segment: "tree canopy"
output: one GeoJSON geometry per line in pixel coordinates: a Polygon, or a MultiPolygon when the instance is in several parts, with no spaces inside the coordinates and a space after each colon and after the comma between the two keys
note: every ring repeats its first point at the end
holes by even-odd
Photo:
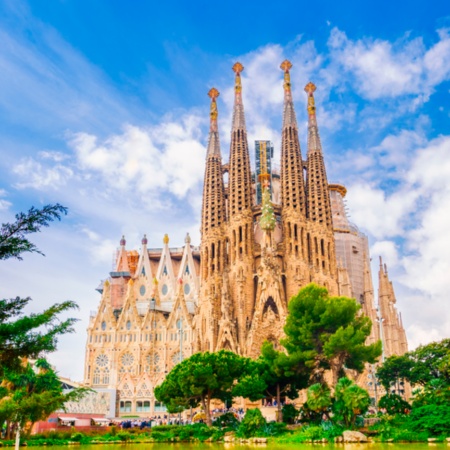
{"type": "MultiPolygon", "coordinates": [[[[62,407],[66,401],[79,399],[87,389],[77,389],[68,394],[63,393],[60,381],[54,371],[42,356],[46,353],[56,350],[58,339],[61,335],[73,332],[76,319],[72,318],[62,319],[61,315],[78,307],[72,300],[56,303],[40,313],[25,314],[26,308],[31,301],[31,297],[23,298],[17,297],[9,299],[0,299],[0,422],[8,421],[16,424],[16,448],[19,444],[20,430],[25,424],[44,419],[52,412],[62,407]],[[31,359],[38,359],[33,365],[27,361],[31,359]]],[[[44,255],[26,236],[38,232],[55,220],[60,220],[63,215],[67,214],[67,208],[59,204],[47,205],[40,209],[33,207],[26,213],[16,214],[14,223],[2,223],[0,230],[0,260],[15,259],[22,260],[22,253],[38,253],[44,255]]]]}
{"type": "MultiPolygon", "coordinates": [[[[71,301],[57,303],[40,313],[25,314],[24,310],[31,301],[31,297],[23,298],[16,297],[11,299],[0,299],[0,377],[5,368],[19,367],[21,358],[38,358],[42,352],[50,352],[55,351],[59,336],[74,331],[73,325],[77,320],[73,318],[61,319],[61,314],[77,308],[76,304],[71,301]]],[[[62,215],[67,214],[67,208],[59,204],[47,205],[40,209],[33,207],[26,213],[17,213],[15,223],[3,223],[0,230],[0,260],[6,260],[12,258],[22,260],[22,253],[42,253],[26,236],[39,231],[43,227],[48,227],[52,221],[61,219],[62,215]]]]}
{"type": "Polygon", "coordinates": [[[344,367],[358,371],[363,371],[365,362],[374,363],[381,354],[382,350],[380,341],[370,345],[366,345],[366,340],[370,333],[372,325],[370,319],[360,313],[361,306],[353,299],[345,297],[330,297],[326,288],[310,283],[289,301],[289,312],[284,329],[286,337],[280,342],[286,349],[290,358],[296,361],[300,371],[307,371],[312,382],[324,383],[325,371],[332,369],[334,385],[342,374],[344,367]]]}
{"type": "Polygon", "coordinates": [[[175,412],[192,407],[196,407],[201,403],[206,415],[207,423],[211,426],[210,405],[212,398],[226,402],[235,396],[235,388],[240,379],[251,371],[252,360],[240,356],[230,351],[222,350],[214,353],[207,352],[196,353],[176,365],[166,377],[162,384],[155,388],[155,397],[166,405],[169,412],[175,412]]]}
{"type": "Polygon", "coordinates": [[[15,217],[15,222],[11,223],[2,223],[0,230],[0,261],[11,258],[22,259],[22,253],[36,253],[43,254],[34,244],[25,237],[26,235],[39,232],[42,227],[48,227],[50,223],[56,220],[60,220],[62,216],[67,214],[67,208],[59,204],[47,205],[40,209],[31,207],[27,213],[19,212],[15,217]]]}

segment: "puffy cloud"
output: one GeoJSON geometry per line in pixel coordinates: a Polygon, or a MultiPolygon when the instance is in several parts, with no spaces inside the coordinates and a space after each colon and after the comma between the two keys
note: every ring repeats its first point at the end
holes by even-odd
{"type": "Polygon", "coordinates": [[[357,81],[354,85],[360,94],[369,99],[387,98],[413,94],[420,99],[419,104],[427,99],[436,85],[449,78],[450,74],[450,38],[448,30],[438,30],[439,41],[427,50],[421,38],[417,38],[409,40],[407,36],[394,43],[385,40],[366,38],[353,41],[347,37],[345,33],[334,27],[329,38],[330,55],[333,61],[342,67],[348,74],[352,74],[357,81]]]}
{"type": "Polygon", "coordinates": [[[198,188],[203,176],[206,148],[201,142],[201,131],[202,119],[195,115],[189,114],[180,117],[179,121],[165,120],[154,126],[143,128],[127,124],[122,134],[112,136],[102,142],[95,136],[85,133],[78,133],[72,136],[70,144],[75,154],[77,167],[83,171],[102,178],[102,182],[111,188],[137,194],[141,197],[147,196],[154,198],[167,192],[180,199],[185,199],[192,190],[194,195],[198,195],[198,188]]]}
{"type": "Polygon", "coordinates": [[[29,188],[33,188],[38,190],[57,189],[66,184],[69,179],[73,176],[73,172],[70,167],[60,164],[56,164],[51,167],[44,165],[32,158],[28,157],[23,159],[13,167],[13,172],[23,180],[16,183],[16,187],[20,189],[29,188]]]}

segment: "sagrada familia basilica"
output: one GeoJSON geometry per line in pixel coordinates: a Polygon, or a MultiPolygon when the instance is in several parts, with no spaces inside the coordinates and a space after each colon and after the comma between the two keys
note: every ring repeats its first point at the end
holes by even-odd
{"type": "MultiPolygon", "coordinates": [[[[276,169],[272,160],[273,147],[270,141],[255,141],[256,172],[251,169],[241,84],[242,64],[232,66],[235,73],[235,92],[229,158],[227,164],[222,160],[217,122],[219,92],[213,88],[208,92],[211,99],[209,140],[207,149],[201,218],[201,241],[199,247],[193,246],[187,234],[184,247],[169,247],[169,236],[164,236],[162,248],[149,248],[145,235],[140,251],[126,249],[126,239],[121,239],[114,270],[98,289],[102,295],[98,309],[90,318],[85,363],[85,383],[96,389],[108,388],[117,391],[118,413],[147,416],[165,410],[154,398],[153,387],[161,382],[174,365],[198,351],[227,349],[246,356],[257,357],[263,342],[267,340],[277,343],[282,336],[289,299],[310,282],[325,286],[331,294],[351,297],[362,305],[362,310],[373,322],[370,343],[382,338],[384,357],[408,351],[406,337],[396,305],[394,290],[385,265],[380,260],[378,300],[375,304],[367,237],[348,221],[344,199],[347,189],[342,185],[328,183],[317,120],[314,96],[315,85],[311,82],[306,85],[308,120],[307,154],[305,160],[302,155],[290,81],[291,62],[285,61],[280,65],[284,75],[284,102],[280,168],[276,169]]],[[[358,381],[366,387],[370,385],[367,375],[358,381]]]]}

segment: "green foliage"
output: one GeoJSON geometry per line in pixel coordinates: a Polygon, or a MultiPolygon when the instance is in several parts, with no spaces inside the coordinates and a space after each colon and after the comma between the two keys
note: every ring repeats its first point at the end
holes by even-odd
{"type": "Polygon", "coordinates": [[[256,409],[248,409],[245,414],[238,429],[237,435],[247,438],[257,436],[263,435],[263,429],[267,424],[266,420],[259,409],[255,408],[256,409]]]}
{"type": "Polygon", "coordinates": [[[340,421],[342,420],[347,427],[352,426],[355,424],[356,417],[366,413],[370,405],[370,396],[366,390],[358,386],[352,381],[344,377],[339,380],[335,387],[333,410],[335,416],[335,420],[340,421]]]}
{"type": "Polygon", "coordinates": [[[210,410],[210,403],[213,398],[223,401],[229,400],[234,396],[237,385],[240,379],[249,373],[253,363],[249,358],[245,358],[225,350],[213,353],[207,352],[195,354],[176,365],[167,376],[161,385],[155,388],[155,397],[166,405],[169,412],[175,412],[192,407],[196,407],[201,404],[205,412],[208,424],[211,425],[210,410]]]}
{"type": "Polygon", "coordinates": [[[403,399],[403,398],[396,394],[386,394],[380,399],[378,404],[379,408],[385,409],[388,414],[405,414],[405,412],[411,410],[411,405],[403,399]]]}
{"type": "Polygon", "coordinates": [[[386,359],[382,365],[378,367],[376,375],[378,379],[388,393],[391,387],[396,385],[400,382],[409,379],[410,373],[414,365],[414,363],[407,354],[405,354],[400,356],[394,355],[386,359]]]}
{"type": "Polygon", "coordinates": [[[381,341],[371,345],[365,344],[372,325],[369,318],[358,313],[361,307],[354,299],[343,297],[330,297],[326,288],[320,287],[314,284],[309,284],[290,300],[288,307],[289,312],[284,329],[286,337],[282,342],[288,353],[291,360],[297,363],[297,372],[307,376],[316,381],[324,383],[324,372],[332,368],[335,375],[343,373],[344,364],[347,369],[362,371],[366,362],[374,363],[381,354],[381,341]]]}
{"type": "Polygon", "coordinates": [[[213,421],[213,425],[221,429],[231,430],[235,430],[237,429],[239,425],[239,421],[232,412],[228,412],[218,417],[213,421]]]}
{"type": "Polygon", "coordinates": [[[127,431],[121,431],[117,433],[117,437],[120,441],[125,442],[126,442],[130,441],[132,437],[130,433],[127,431]]]}
{"type": "Polygon", "coordinates": [[[426,405],[413,408],[408,418],[408,424],[411,430],[417,432],[426,432],[431,436],[435,437],[443,434],[450,435],[450,404],[435,405],[426,405]]]}
{"type": "Polygon", "coordinates": [[[0,404],[0,420],[5,421],[16,422],[20,424],[22,428],[28,423],[32,424],[40,420],[44,420],[54,411],[58,409],[62,409],[67,401],[80,399],[90,389],[82,388],[76,389],[68,393],[64,393],[56,373],[45,359],[39,359],[32,365],[28,363],[22,365],[19,370],[5,369],[2,381],[2,388],[0,394],[1,399],[0,404]]]}
{"type": "Polygon", "coordinates": [[[294,424],[300,413],[300,411],[292,404],[285,404],[282,408],[282,418],[284,423],[289,424],[294,424]]]}
{"type": "Polygon", "coordinates": [[[67,214],[67,208],[59,204],[47,205],[40,209],[33,207],[26,213],[21,212],[15,215],[15,223],[3,223],[0,229],[0,260],[10,259],[8,258],[22,259],[21,254],[25,252],[42,254],[42,252],[24,236],[29,234],[39,232],[42,227],[48,227],[50,223],[56,220],[60,220],[62,216],[67,214]]]}
{"type": "Polygon", "coordinates": [[[263,427],[261,431],[261,435],[267,437],[272,437],[281,436],[289,432],[287,429],[287,424],[283,422],[270,422],[263,426],[263,427]]]}
{"type": "Polygon", "coordinates": [[[320,414],[324,414],[328,415],[332,403],[331,396],[331,392],[329,388],[326,384],[316,383],[308,388],[307,393],[307,404],[310,410],[316,413],[320,414]]]}

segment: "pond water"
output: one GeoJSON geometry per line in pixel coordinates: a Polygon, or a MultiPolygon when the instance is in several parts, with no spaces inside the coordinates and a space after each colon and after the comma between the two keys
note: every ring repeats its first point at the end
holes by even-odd
{"type": "MultiPolygon", "coordinates": [[[[301,446],[306,450],[313,449],[328,450],[445,450],[449,448],[446,443],[379,443],[357,444],[266,444],[236,444],[200,443],[196,444],[190,443],[151,443],[147,444],[112,444],[92,445],[74,446],[52,446],[50,450],[74,450],[78,449],[83,450],[225,450],[247,450],[251,449],[280,450],[298,450],[301,446]]],[[[48,446],[33,447],[33,450],[49,450],[48,446]]]]}

